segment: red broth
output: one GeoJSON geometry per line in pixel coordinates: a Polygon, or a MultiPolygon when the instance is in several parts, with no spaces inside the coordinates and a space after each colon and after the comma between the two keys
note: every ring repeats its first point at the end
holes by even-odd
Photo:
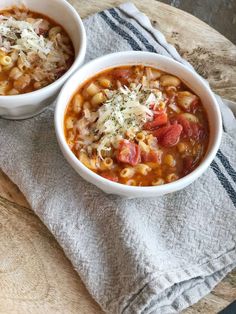
{"type": "Polygon", "coordinates": [[[194,94],[179,78],[150,67],[136,65],[112,68],[96,75],[80,86],[68,105],[65,115],[64,131],[67,142],[75,156],[90,169],[100,175],[112,181],[135,186],[153,186],[172,182],[188,174],[198,166],[206,153],[209,137],[209,131],[207,115],[199,97],[194,94]]]}

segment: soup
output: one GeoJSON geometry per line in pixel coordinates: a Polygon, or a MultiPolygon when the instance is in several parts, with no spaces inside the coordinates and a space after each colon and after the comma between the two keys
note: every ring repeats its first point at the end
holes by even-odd
{"type": "Polygon", "coordinates": [[[0,95],[14,95],[32,92],[50,84],[63,75],[71,66],[74,60],[74,48],[69,36],[63,28],[63,27],[48,17],[38,13],[30,11],[25,8],[21,8],[13,7],[12,9],[0,11],[0,95]]]}
{"type": "Polygon", "coordinates": [[[199,164],[203,158],[207,149],[209,136],[209,131],[207,115],[199,97],[192,92],[179,78],[154,68],[139,65],[112,68],[98,74],[81,85],[69,103],[65,114],[64,127],[66,140],[70,148],[77,158],[88,168],[107,179],[112,181],[134,186],[155,186],[175,181],[193,171],[199,164]]]}

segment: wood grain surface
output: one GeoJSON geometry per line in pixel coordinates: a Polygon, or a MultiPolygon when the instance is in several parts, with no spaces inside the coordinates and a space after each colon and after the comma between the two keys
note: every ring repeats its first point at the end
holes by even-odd
{"type": "MultiPolygon", "coordinates": [[[[38,314],[51,313],[85,314],[102,313],[97,304],[92,300],[82,282],[56,241],[39,219],[33,214],[27,201],[19,190],[8,178],[4,173],[0,171],[0,313],[38,314]]],[[[138,8],[149,16],[155,26],[163,32],[169,41],[176,46],[180,53],[194,65],[198,72],[208,80],[214,90],[226,98],[236,101],[236,47],[224,37],[204,23],[187,13],[153,0],[134,0],[138,8]]],[[[214,314],[225,307],[236,298],[236,271],[228,275],[211,293],[196,304],[182,313],[188,314],[214,314]]],[[[123,1],[111,0],[90,1],[80,0],[70,0],[71,4],[75,6],[82,18],[107,8],[119,5],[123,1]]]]}

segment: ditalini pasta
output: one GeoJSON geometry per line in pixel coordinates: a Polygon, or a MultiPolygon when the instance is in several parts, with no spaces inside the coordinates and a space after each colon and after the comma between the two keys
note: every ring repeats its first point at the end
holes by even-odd
{"type": "Polygon", "coordinates": [[[74,50],[72,42],[63,27],[57,24],[49,18],[36,12],[32,12],[25,8],[21,8],[13,7],[12,9],[0,11],[0,95],[14,95],[21,94],[37,90],[55,81],[69,69],[74,60],[74,50]]]}
{"type": "Polygon", "coordinates": [[[65,115],[65,135],[68,145],[79,160],[87,167],[98,174],[112,181],[134,186],[156,186],[172,182],[186,175],[196,168],[201,161],[207,149],[209,136],[207,115],[198,96],[193,93],[179,78],[154,68],[137,65],[112,68],[96,75],[80,86],[68,105],[65,115]]]}

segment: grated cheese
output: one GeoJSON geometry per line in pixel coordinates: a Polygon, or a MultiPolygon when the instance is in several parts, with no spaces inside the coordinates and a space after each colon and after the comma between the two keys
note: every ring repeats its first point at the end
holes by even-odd
{"type": "Polygon", "coordinates": [[[44,60],[48,54],[53,50],[53,42],[46,38],[41,35],[37,34],[40,23],[43,21],[42,19],[36,20],[36,22],[32,24],[26,21],[17,20],[13,17],[3,16],[5,15],[0,15],[0,49],[6,52],[10,52],[13,49],[25,54],[29,52],[34,52],[38,54],[44,60]]]}
{"type": "Polygon", "coordinates": [[[153,120],[153,111],[149,109],[150,104],[159,102],[162,97],[162,93],[157,90],[150,90],[142,88],[142,84],[140,84],[132,89],[126,87],[121,87],[117,90],[112,92],[109,99],[98,109],[98,118],[93,127],[92,128],[93,135],[99,136],[99,141],[97,147],[97,151],[101,159],[102,157],[101,151],[111,151],[111,145],[115,145],[117,138],[124,138],[128,130],[130,134],[135,134],[142,130],[143,125],[149,120],[153,120]]]}

